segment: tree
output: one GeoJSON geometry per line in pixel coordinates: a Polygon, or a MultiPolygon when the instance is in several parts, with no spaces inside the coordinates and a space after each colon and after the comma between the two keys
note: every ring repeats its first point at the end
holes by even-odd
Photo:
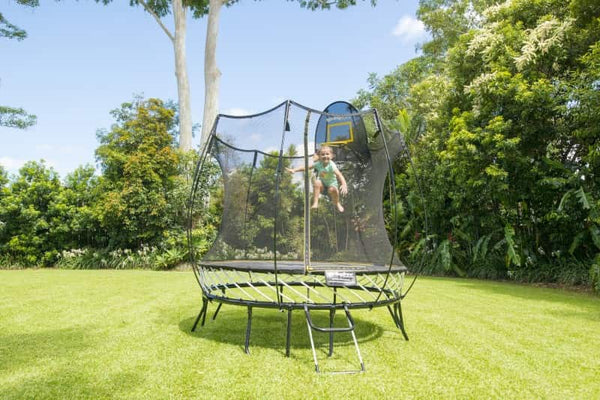
{"type": "Polygon", "coordinates": [[[1,164],[0,166],[0,188],[1,190],[8,181],[7,174],[7,173],[3,166],[1,164]]]}
{"type": "Polygon", "coordinates": [[[461,35],[466,33],[470,30],[479,28],[484,21],[483,12],[491,6],[499,3],[499,0],[420,0],[417,12],[417,16],[424,24],[426,28],[431,34],[431,40],[423,45],[422,48],[425,54],[430,56],[443,58],[448,50],[458,39],[461,35]]]}
{"type": "MultiPolygon", "coordinates": [[[[0,126],[4,126],[10,128],[25,129],[35,124],[37,119],[35,115],[28,114],[24,109],[5,106],[0,106],[0,126]]],[[[12,24],[0,13],[0,37],[4,37],[9,39],[24,40],[27,36],[26,31],[12,24]]],[[[35,7],[39,5],[39,0],[17,0],[17,3],[31,7],[35,7]]]]}
{"type": "MultiPolygon", "coordinates": [[[[193,130],[191,114],[190,88],[188,74],[186,56],[186,8],[189,7],[192,11],[200,9],[204,10],[206,6],[206,0],[184,2],[183,0],[130,0],[130,5],[140,5],[152,16],[171,42],[174,50],[175,68],[175,73],[177,82],[179,111],[179,148],[183,151],[188,151],[192,149],[192,140],[193,130]],[[174,19],[174,32],[172,32],[162,23],[162,18],[170,14],[172,12],[174,19]]],[[[95,0],[106,5],[113,0],[95,0]]]]}
{"type": "MultiPolygon", "coordinates": [[[[204,110],[202,128],[201,141],[202,145],[207,140],[218,113],[219,82],[221,74],[216,63],[216,51],[220,11],[223,5],[229,6],[237,2],[237,0],[209,0],[208,11],[207,31],[205,49],[205,62],[204,66],[205,88],[204,110]]],[[[336,0],[332,1],[314,0],[298,0],[301,6],[310,10],[325,9],[329,9],[333,6],[342,9],[352,5],[356,5],[356,0],[336,0]]],[[[198,9],[195,15],[200,15],[206,9],[198,9]]],[[[372,5],[376,5],[376,0],[370,0],[372,5]]]]}
{"type": "Polygon", "coordinates": [[[207,32],[205,46],[205,58],[204,69],[205,89],[203,119],[201,135],[201,145],[205,143],[209,135],[216,118],[218,111],[218,106],[219,86],[221,73],[218,68],[216,62],[216,50],[220,10],[223,5],[227,4],[227,0],[210,0],[209,7],[207,25],[207,32]]]}
{"type": "MultiPolygon", "coordinates": [[[[425,189],[431,235],[426,240],[435,244],[429,263],[436,272],[452,271],[480,277],[514,277],[526,280],[560,281],[574,283],[600,279],[600,192],[598,187],[600,131],[598,125],[600,67],[598,47],[600,7],[592,0],[547,0],[536,2],[517,0],[497,4],[487,1],[425,0],[420,3],[419,14],[432,34],[432,41],[423,46],[424,54],[381,79],[370,79],[370,90],[359,93],[359,99],[372,106],[382,102],[388,120],[398,111],[411,123],[405,125],[409,130],[420,129],[419,135],[408,135],[416,171],[425,189]],[[432,61],[416,75],[407,74],[419,59],[432,61]]],[[[411,183],[414,173],[410,169],[398,171],[397,183],[404,210],[413,210],[412,199],[418,194],[411,183]]],[[[406,217],[400,235],[403,249],[424,249],[423,236],[413,227],[421,225],[406,217]]]]}
{"type": "Polygon", "coordinates": [[[4,17],[0,12],[0,37],[5,37],[10,39],[14,39],[21,40],[25,39],[27,35],[26,31],[12,24],[4,18],[4,17]]]}
{"type": "MultiPolygon", "coordinates": [[[[178,0],[130,0],[130,5],[142,5],[147,12],[152,15],[161,28],[173,43],[175,54],[176,75],[178,84],[178,90],[180,114],[180,149],[186,151],[191,149],[192,127],[191,119],[190,92],[187,74],[185,45],[186,27],[186,8],[190,9],[194,18],[200,18],[208,14],[204,69],[205,87],[204,108],[201,138],[201,144],[205,143],[209,135],[218,112],[218,99],[220,78],[221,74],[216,63],[216,49],[221,6],[229,6],[234,4],[239,0],[192,0],[188,1],[178,0]],[[160,19],[173,12],[175,23],[175,34],[171,33],[160,19]]],[[[333,6],[343,9],[356,4],[356,0],[338,0],[330,2],[319,0],[298,0],[301,6],[310,10],[329,9],[333,6]]],[[[106,5],[113,0],[95,0],[106,5]]],[[[370,0],[372,5],[376,5],[376,0],[370,0]]]]}
{"type": "Polygon", "coordinates": [[[109,248],[137,248],[143,244],[150,245],[159,244],[164,237],[166,231],[176,224],[175,218],[178,210],[173,210],[169,200],[169,194],[173,190],[178,170],[179,157],[173,146],[173,139],[169,132],[174,123],[174,111],[164,107],[163,101],[156,99],[137,99],[133,102],[124,104],[112,112],[116,122],[109,132],[99,131],[98,137],[101,144],[96,151],[96,157],[103,171],[103,177],[100,183],[101,193],[95,212],[109,240],[108,244],[109,248]]]}

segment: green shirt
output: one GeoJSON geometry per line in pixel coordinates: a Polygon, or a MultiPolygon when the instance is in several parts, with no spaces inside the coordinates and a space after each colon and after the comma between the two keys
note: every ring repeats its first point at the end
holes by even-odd
{"type": "Polygon", "coordinates": [[[338,169],[334,162],[330,161],[326,166],[320,160],[314,163],[313,167],[317,174],[317,179],[321,180],[321,181],[325,186],[329,186],[338,187],[338,182],[335,173],[338,169]]]}

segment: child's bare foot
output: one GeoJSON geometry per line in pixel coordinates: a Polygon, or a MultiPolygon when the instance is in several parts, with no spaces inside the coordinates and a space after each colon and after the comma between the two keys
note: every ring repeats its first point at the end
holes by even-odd
{"type": "Polygon", "coordinates": [[[344,207],[341,205],[342,204],[338,202],[337,205],[336,205],[339,212],[342,213],[344,212],[344,207]]]}
{"type": "Polygon", "coordinates": [[[318,203],[313,203],[311,207],[311,209],[317,209],[318,207],[318,203]]]}

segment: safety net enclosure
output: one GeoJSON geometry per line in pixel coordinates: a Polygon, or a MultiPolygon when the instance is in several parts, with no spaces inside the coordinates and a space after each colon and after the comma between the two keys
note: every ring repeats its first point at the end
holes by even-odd
{"type": "Polygon", "coordinates": [[[396,206],[392,162],[404,148],[400,134],[385,131],[375,110],[358,111],[346,101],[333,103],[321,112],[288,100],[263,113],[246,116],[218,115],[197,166],[190,203],[190,210],[202,205],[217,204],[222,213],[219,231],[210,249],[200,256],[194,226],[197,222],[190,211],[189,238],[191,262],[203,295],[203,305],[193,328],[206,317],[208,302],[219,302],[214,319],[223,303],[248,306],[246,348],[248,352],[252,307],[268,307],[288,310],[288,333],[286,354],[289,354],[289,326],[293,309],[304,309],[312,341],[312,329],[331,334],[341,331],[352,332],[361,365],[364,369],[354,332],[350,309],[387,306],[396,325],[406,338],[400,306],[406,267],[399,259],[387,233],[383,205],[384,190],[389,190],[392,205],[396,206]],[[310,312],[317,309],[330,310],[330,327],[317,327],[312,323],[310,312]],[[333,328],[335,309],[345,310],[348,328],[333,328]]]}

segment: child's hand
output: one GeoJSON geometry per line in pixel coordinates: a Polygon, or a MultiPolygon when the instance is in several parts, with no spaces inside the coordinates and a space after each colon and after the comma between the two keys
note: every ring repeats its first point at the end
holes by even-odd
{"type": "Polygon", "coordinates": [[[346,195],[348,193],[347,184],[342,184],[340,187],[340,192],[342,195],[346,195]]]}
{"type": "Polygon", "coordinates": [[[286,168],[286,171],[293,174],[296,172],[295,169],[291,168],[286,168]]]}

